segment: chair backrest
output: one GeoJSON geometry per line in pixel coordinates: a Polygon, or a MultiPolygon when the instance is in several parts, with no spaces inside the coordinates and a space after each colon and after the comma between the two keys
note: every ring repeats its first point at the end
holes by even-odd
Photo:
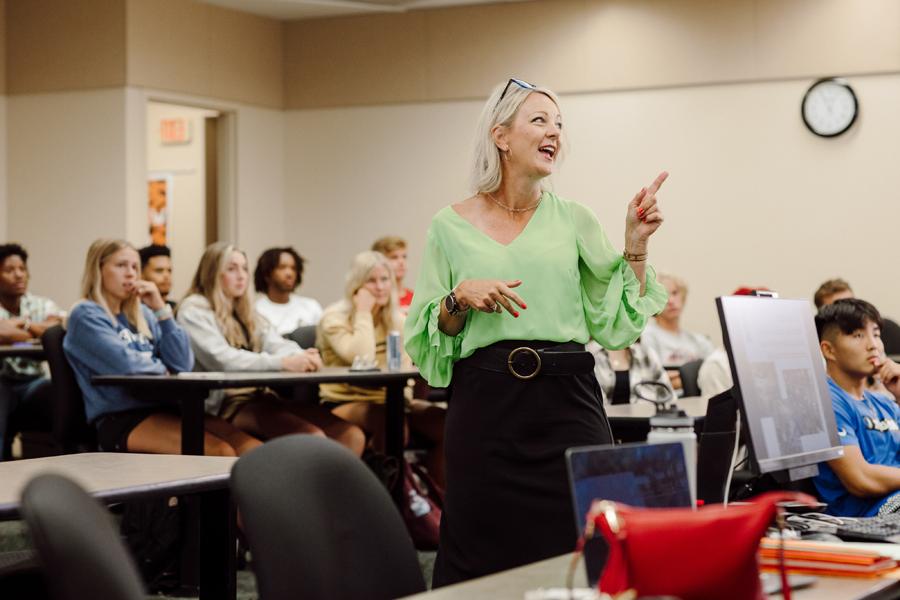
{"type": "Polygon", "coordinates": [[[301,326],[284,336],[284,337],[297,343],[301,348],[306,349],[315,347],[316,341],[316,325],[310,325],[308,326],[301,326]]]}
{"type": "Polygon", "coordinates": [[[685,363],[679,367],[679,371],[681,378],[683,394],[686,398],[701,395],[700,389],[698,383],[698,377],[700,368],[703,362],[702,358],[685,363]]]}
{"type": "Polygon", "coordinates": [[[309,435],[293,435],[273,440],[240,458],[233,468],[231,483],[253,556],[253,564],[261,600],[303,599],[307,600],[365,598],[374,600],[400,597],[424,591],[425,586],[417,555],[398,510],[385,489],[359,458],[331,440],[309,435]]]}
{"type": "Polygon", "coordinates": [[[73,371],[64,353],[63,342],[65,331],[61,326],[57,325],[47,329],[41,337],[45,356],[50,368],[54,399],[53,404],[53,435],[62,452],[67,453],[96,449],[96,432],[87,424],[83,397],[73,371]]]}
{"type": "Polygon", "coordinates": [[[102,598],[106,600],[143,600],[145,596],[138,572],[119,536],[108,511],[71,480],[57,474],[46,474],[37,477],[28,483],[23,493],[21,512],[28,526],[29,532],[53,600],[76,600],[86,598],[102,598]]]}
{"type": "Polygon", "coordinates": [[[891,355],[900,354],[900,326],[895,322],[890,319],[884,318],[881,330],[881,336],[884,346],[886,354],[891,355]]]}

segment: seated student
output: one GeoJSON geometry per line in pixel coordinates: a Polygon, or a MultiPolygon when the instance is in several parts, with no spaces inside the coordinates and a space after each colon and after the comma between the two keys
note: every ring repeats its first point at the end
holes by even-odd
{"type": "MultiPolygon", "coordinates": [[[[0,329],[6,333],[0,335],[0,340],[4,343],[23,342],[39,338],[47,328],[61,322],[62,312],[52,300],[31,294],[27,291],[29,279],[27,263],[28,255],[23,247],[14,243],[0,245],[0,329]]],[[[9,420],[18,411],[35,413],[42,420],[49,420],[49,415],[41,415],[40,396],[45,392],[50,380],[45,375],[41,361],[20,357],[14,357],[0,361],[0,460],[5,459],[4,450],[8,444],[7,431],[9,420]]]]}
{"type": "MultiPolygon", "coordinates": [[[[180,303],[177,319],[188,333],[196,358],[196,370],[215,371],[283,371],[302,372],[318,370],[322,363],[317,349],[302,349],[294,342],[283,338],[254,310],[249,291],[249,274],[245,254],[228,243],[218,242],[209,246],[203,254],[187,297],[180,303]]],[[[262,439],[297,433],[327,435],[360,456],[364,448],[364,435],[359,428],[331,414],[320,406],[306,403],[288,403],[276,392],[267,388],[230,390],[211,396],[208,408],[240,429],[262,439]]]]}
{"type": "MultiPolygon", "coordinates": [[[[391,331],[402,331],[403,319],[397,308],[395,280],[387,258],[379,252],[365,251],[355,257],[346,278],[345,299],[327,307],[317,329],[317,342],[325,365],[350,366],[357,356],[373,361],[382,369],[387,368],[386,339],[391,331]]],[[[333,413],[361,427],[371,436],[376,450],[384,451],[384,404],[386,396],[385,387],[371,388],[342,384],[320,384],[322,400],[332,408],[333,413]]],[[[423,400],[410,400],[407,405],[409,426],[427,439],[435,446],[429,451],[426,466],[439,484],[443,485],[443,434],[444,410],[423,400]]],[[[402,362],[409,366],[410,360],[401,346],[402,362]]]]}
{"type": "Polygon", "coordinates": [[[669,378],[658,357],[652,349],[646,348],[639,341],[624,349],[618,350],[607,350],[592,339],[585,347],[595,356],[595,375],[601,387],[605,404],[624,404],[637,402],[639,398],[635,393],[635,385],[642,382],[653,381],[665,385],[675,395],[669,378]]]}
{"type": "Polygon", "coordinates": [[[271,323],[280,336],[293,332],[297,327],[316,325],[320,320],[323,310],[319,302],[312,298],[304,297],[294,293],[297,287],[301,284],[305,260],[291,247],[269,248],[259,257],[254,274],[254,286],[258,295],[255,304],[256,311],[271,323]]]}
{"type": "Polygon", "coordinates": [[[139,249],[141,264],[141,276],[144,280],[154,282],[164,300],[174,309],[177,304],[168,298],[171,292],[172,282],[172,269],[171,252],[168,246],[153,244],[139,249]]]}
{"type": "Polygon", "coordinates": [[[815,319],[822,353],[825,359],[829,386],[839,437],[844,449],[844,457],[819,465],[820,473],[813,481],[821,497],[828,504],[828,513],[843,516],[870,516],[900,511],[900,409],[894,400],[866,389],[866,378],[879,373],[886,387],[895,395],[900,394],[900,365],[883,358],[883,348],[880,336],[881,317],[876,308],[867,302],[857,299],[842,299],[821,309],[815,319]]]}
{"type": "MultiPolygon", "coordinates": [[[[82,300],[73,307],[67,322],[63,346],[84,398],[87,420],[96,426],[100,449],[107,451],[179,454],[181,449],[181,419],[177,405],[155,396],[140,394],[116,386],[93,386],[90,378],[95,375],[130,374],[162,374],[189,371],[194,364],[188,336],[173,319],[172,310],[164,301],[155,284],[139,279],[139,254],[131,245],[124,241],[101,239],[91,245],[87,254],[81,288],[82,300]]],[[[260,445],[260,441],[238,430],[222,419],[209,416],[205,420],[204,453],[210,455],[236,456],[242,454],[260,445]]]]}
{"type": "MultiPolygon", "coordinates": [[[[817,310],[840,299],[856,297],[848,282],[839,278],[824,281],[814,294],[814,302],[817,310]]],[[[885,353],[891,355],[900,354],[900,326],[894,321],[883,317],[882,328],[882,338],[885,348],[885,353]]],[[[874,389],[884,391],[879,386],[874,389]]]]}
{"type": "Polygon", "coordinates": [[[413,290],[405,287],[403,281],[407,271],[407,244],[405,240],[397,236],[385,236],[375,241],[372,246],[371,250],[382,253],[388,258],[396,279],[396,284],[398,292],[398,302],[401,313],[405,316],[407,313],[413,297],[413,290]]]}
{"type": "Polygon", "coordinates": [[[705,358],[713,352],[714,346],[705,336],[681,329],[680,321],[688,290],[686,283],[681,279],[670,275],[660,274],[657,280],[667,288],[669,296],[665,309],[653,319],[649,320],[645,329],[641,336],[641,342],[645,347],[653,350],[659,357],[665,367],[670,368],[668,374],[675,389],[682,389],[679,371],[669,367],[677,367],[694,360],[705,358]]]}

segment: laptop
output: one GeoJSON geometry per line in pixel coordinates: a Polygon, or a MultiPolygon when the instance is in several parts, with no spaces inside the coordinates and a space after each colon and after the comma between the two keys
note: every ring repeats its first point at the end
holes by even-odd
{"type": "MultiPolygon", "coordinates": [[[[693,507],[683,445],[679,442],[652,444],[643,443],[578,447],[567,449],[566,456],[570,488],[578,534],[583,534],[587,514],[594,500],[604,499],[639,507],[655,508],[693,507]]],[[[597,537],[585,546],[584,555],[589,585],[593,587],[599,578],[600,570],[605,563],[607,551],[605,541],[597,537]]]]}

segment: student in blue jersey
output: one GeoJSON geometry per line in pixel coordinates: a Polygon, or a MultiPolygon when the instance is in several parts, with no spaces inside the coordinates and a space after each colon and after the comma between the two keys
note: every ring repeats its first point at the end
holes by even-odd
{"type": "Polygon", "coordinates": [[[896,396],[900,393],[900,365],[885,358],[880,333],[882,318],[874,306],[860,299],[843,299],[822,308],[815,318],[821,349],[827,365],[828,380],[839,437],[844,448],[844,457],[820,465],[820,473],[814,481],[819,494],[828,505],[828,513],[843,516],[871,516],[900,512],[900,411],[894,399],[867,390],[867,377],[879,377],[887,390],[896,396]]]}
{"type": "MultiPolygon", "coordinates": [[[[87,419],[96,427],[101,450],[178,454],[181,447],[181,420],[177,405],[172,399],[140,394],[121,387],[92,385],[91,376],[109,374],[165,374],[192,370],[194,359],[187,334],[174,322],[172,309],[164,300],[155,284],[139,279],[140,261],[137,250],[125,241],[101,239],[94,242],[88,250],[82,282],[82,300],[71,309],[63,346],[84,397],[87,419]]],[[[239,456],[262,443],[218,417],[206,416],[205,426],[204,452],[209,455],[239,456]]]]}

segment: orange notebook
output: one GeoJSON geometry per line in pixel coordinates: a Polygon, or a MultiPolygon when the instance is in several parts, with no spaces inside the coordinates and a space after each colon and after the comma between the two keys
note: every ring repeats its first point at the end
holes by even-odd
{"type": "MultiPolygon", "coordinates": [[[[875,551],[845,547],[841,544],[799,540],[786,540],[784,558],[786,568],[791,572],[852,577],[877,577],[897,567],[897,562],[893,559],[882,555],[875,551]]],[[[781,540],[770,538],[763,538],[760,545],[760,565],[765,570],[779,570],[781,540]]]]}

